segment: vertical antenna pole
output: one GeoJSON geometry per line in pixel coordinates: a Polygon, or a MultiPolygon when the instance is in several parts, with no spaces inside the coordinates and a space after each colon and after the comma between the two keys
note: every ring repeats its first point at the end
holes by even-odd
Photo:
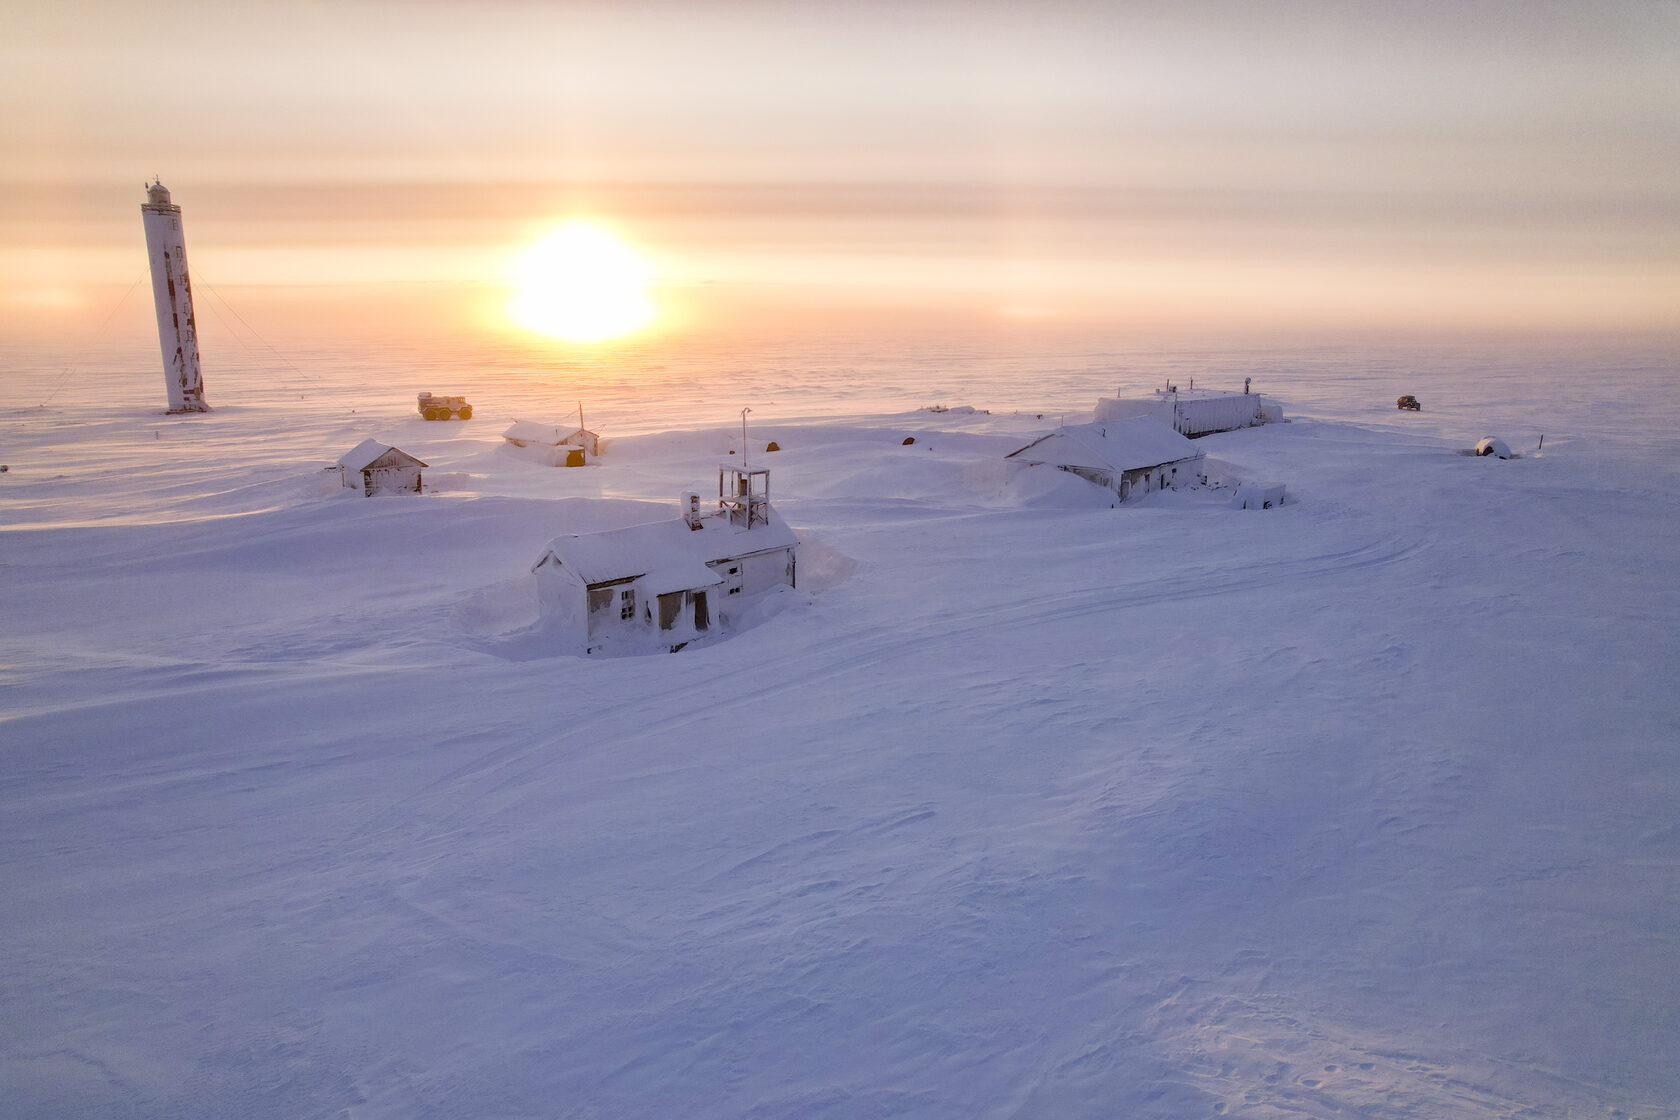
{"type": "Polygon", "coordinates": [[[745,494],[737,496],[744,498],[745,522],[745,527],[750,530],[753,524],[752,513],[752,502],[751,477],[748,471],[747,414],[751,411],[750,407],[743,407],[742,412],[742,484],[745,488],[745,494]]]}
{"type": "Polygon", "coordinates": [[[743,473],[747,467],[748,446],[747,443],[747,414],[751,411],[750,407],[744,407],[741,412],[742,422],[742,461],[743,473]]]}

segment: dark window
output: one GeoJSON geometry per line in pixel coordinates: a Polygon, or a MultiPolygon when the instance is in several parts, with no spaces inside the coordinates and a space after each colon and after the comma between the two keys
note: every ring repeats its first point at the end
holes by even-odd
{"type": "Polygon", "coordinates": [[[658,595],[658,624],[660,630],[669,630],[673,628],[679,615],[685,593],[679,591],[658,595]]]}
{"type": "Polygon", "coordinates": [[[633,590],[625,590],[620,593],[620,616],[622,620],[633,620],[635,615],[635,594],[633,590]]]}

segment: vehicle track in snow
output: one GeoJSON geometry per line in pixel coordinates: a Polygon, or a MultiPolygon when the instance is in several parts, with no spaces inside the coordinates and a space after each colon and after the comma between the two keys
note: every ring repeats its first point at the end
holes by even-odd
{"type": "MultiPolygon", "coordinates": [[[[1276,560],[1238,570],[1226,565],[1124,584],[1028,596],[1022,599],[979,606],[963,612],[944,611],[888,626],[880,624],[839,636],[814,653],[794,655],[793,661],[810,661],[825,674],[914,654],[924,643],[945,641],[1072,618],[1098,616],[1171,602],[1199,600],[1277,588],[1400,563],[1433,547],[1436,538],[1406,539],[1390,535],[1350,549],[1310,557],[1276,560]]],[[[805,687],[808,677],[771,687],[770,692],[805,687]]]]}
{"type": "MultiPolygon", "coordinates": [[[[979,605],[961,612],[945,609],[890,625],[872,625],[817,641],[818,619],[812,619],[805,644],[790,648],[774,680],[754,690],[755,699],[767,700],[819,687],[862,670],[888,666],[917,656],[930,643],[951,643],[1067,619],[1109,615],[1167,603],[1238,595],[1337,577],[1401,563],[1433,547],[1434,538],[1413,539],[1387,535],[1358,546],[1312,556],[1279,559],[1238,568],[1231,565],[1205,566],[1166,577],[1031,596],[1020,600],[979,605]]],[[[505,795],[584,744],[605,737],[684,742],[681,732],[718,717],[713,709],[701,707],[649,719],[617,710],[577,716],[553,736],[514,735],[517,741],[482,752],[381,812],[378,818],[393,822],[408,819],[399,807],[438,798],[449,801],[446,820],[455,821],[477,800],[505,795]]],[[[663,661],[684,676],[673,687],[684,687],[716,670],[692,659],[663,661]]],[[[564,665],[576,661],[568,654],[521,664],[564,665]]],[[[721,643],[706,647],[714,654],[745,655],[744,646],[728,652],[721,643]]],[[[686,755],[671,759],[670,767],[701,764],[699,760],[686,755]]],[[[751,631],[727,640],[730,646],[752,642],[751,631]]],[[[477,643],[461,643],[481,652],[489,652],[477,643]]],[[[480,735],[467,733],[465,740],[480,740],[480,735]]],[[[375,829],[373,820],[359,834],[375,829]]]]}

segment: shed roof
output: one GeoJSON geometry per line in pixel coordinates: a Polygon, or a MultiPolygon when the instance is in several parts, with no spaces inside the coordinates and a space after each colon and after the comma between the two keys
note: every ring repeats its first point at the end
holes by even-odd
{"type": "Polygon", "coordinates": [[[408,466],[424,467],[428,464],[405,452],[372,439],[366,439],[338,460],[338,465],[351,471],[361,471],[377,465],[381,467],[408,466]]]}
{"type": "Polygon", "coordinates": [[[1028,463],[1045,463],[1099,470],[1121,471],[1145,468],[1204,456],[1193,442],[1153,417],[1142,416],[1059,428],[1007,456],[1028,463]]]}
{"type": "Polygon", "coordinates": [[[506,439],[521,443],[537,443],[558,446],[572,441],[579,436],[594,436],[594,433],[582,428],[567,428],[530,421],[520,420],[513,423],[503,434],[506,439]]]}
{"type": "Polygon", "coordinates": [[[657,578],[664,591],[709,586],[719,581],[704,565],[767,550],[795,546],[798,538],[771,508],[767,523],[744,529],[722,514],[701,518],[700,529],[691,529],[684,517],[604,531],[561,536],[551,541],[543,555],[552,554],[588,584],[651,576],[657,578]]]}

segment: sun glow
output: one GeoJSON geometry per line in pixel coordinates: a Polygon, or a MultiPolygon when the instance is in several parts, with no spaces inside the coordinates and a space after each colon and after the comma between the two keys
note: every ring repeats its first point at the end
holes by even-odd
{"type": "Polygon", "coordinates": [[[557,229],[525,250],[513,263],[509,273],[514,293],[507,307],[508,315],[523,328],[560,340],[585,343],[608,341],[644,328],[654,320],[656,308],[647,291],[651,275],[644,259],[604,230],[588,222],[576,221],[557,229]]]}

